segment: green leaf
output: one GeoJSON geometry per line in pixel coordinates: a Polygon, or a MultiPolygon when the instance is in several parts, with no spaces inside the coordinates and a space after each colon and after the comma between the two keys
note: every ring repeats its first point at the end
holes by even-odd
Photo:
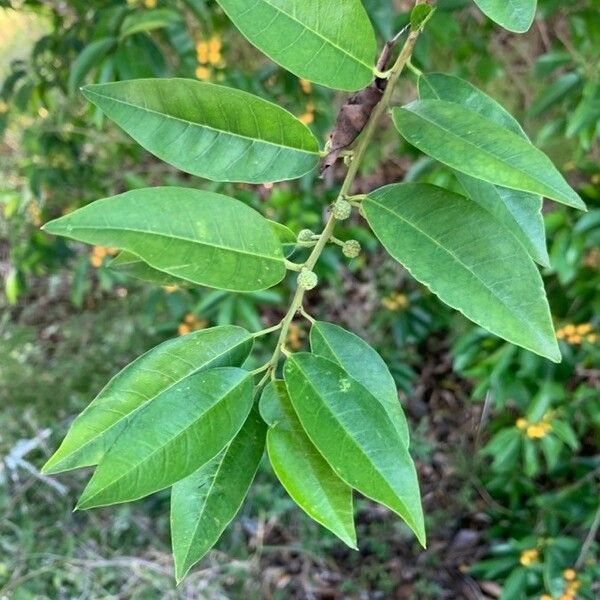
{"type": "Polygon", "coordinates": [[[543,217],[541,213],[543,202],[540,196],[496,186],[461,173],[456,173],[457,177],[467,196],[486,210],[502,225],[515,236],[524,247],[533,260],[545,267],[550,267],[550,260],[548,255],[543,217]]]}
{"type": "Polygon", "coordinates": [[[423,152],[458,171],[503,187],[543,195],[570,206],[585,210],[585,204],[557,170],[547,156],[519,135],[461,105],[441,100],[420,100],[393,110],[393,117],[396,127],[406,140],[423,152]]]}
{"type": "Polygon", "coordinates": [[[166,162],[188,173],[216,181],[232,181],[252,183],[264,183],[298,178],[313,169],[319,160],[318,142],[308,128],[287,111],[267,101],[242,91],[208,83],[184,79],[140,79],[88,86],[83,89],[84,95],[122,128],[144,148],[166,162]]]}
{"type": "Polygon", "coordinates": [[[298,353],[290,356],[285,363],[284,372],[285,382],[294,408],[304,429],[313,443],[340,478],[366,496],[388,507],[404,519],[421,543],[425,546],[425,530],[417,476],[413,462],[403,441],[383,408],[367,389],[351,378],[336,364],[324,358],[307,353],[298,353]]]}
{"type": "Polygon", "coordinates": [[[175,277],[151,267],[134,254],[126,251],[122,251],[108,263],[109,267],[117,271],[140,280],[163,286],[166,285],[189,285],[189,282],[175,277]]]}
{"type": "Polygon", "coordinates": [[[404,265],[417,280],[425,284],[447,304],[457,309],[474,322],[509,341],[555,361],[560,361],[560,355],[540,275],[521,244],[493,220],[487,212],[462,196],[428,184],[402,184],[387,186],[371,193],[363,204],[366,217],[375,234],[393,257],[404,265]]]}
{"type": "Polygon", "coordinates": [[[499,600],[522,600],[523,596],[527,589],[528,570],[526,568],[518,567],[512,570],[509,576],[505,580],[501,595],[499,600]]]}
{"type": "Polygon", "coordinates": [[[43,468],[43,473],[54,473],[97,464],[119,436],[137,415],[159,396],[180,384],[189,376],[214,367],[240,366],[250,353],[253,340],[249,332],[239,327],[228,325],[198,331],[164,342],[136,359],[116,375],[74,422],[60,447],[43,468]]]}
{"type": "Polygon", "coordinates": [[[411,12],[410,16],[410,20],[411,30],[415,31],[423,27],[430,18],[434,9],[428,4],[419,4],[414,6],[411,12]]]}
{"type": "Polygon", "coordinates": [[[518,33],[523,33],[529,30],[533,22],[535,16],[537,0],[474,0],[483,13],[495,22],[510,31],[518,33]]]}
{"type": "Polygon", "coordinates": [[[443,100],[462,105],[496,123],[503,126],[524,138],[528,139],[520,124],[501,104],[467,81],[455,76],[439,73],[427,73],[419,76],[418,83],[419,97],[423,100],[431,99],[443,100]]]}
{"type": "Polygon", "coordinates": [[[123,22],[120,31],[120,37],[123,38],[138,33],[147,32],[167,27],[176,23],[181,20],[180,14],[173,10],[166,8],[159,8],[152,10],[136,10],[128,15],[123,22]]]}
{"type": "Polygon", "coordinates": [[[83,82],[86,76],[93,68],[97,67],[107,54],[115,47],[117,42],[116,38],[111,37],[107,37],[93,41],[84,48],[72,64],[69,74],[68,85],[69,93],[72,94],[83,82]]]}
{"type": "Polygon", "coordinates": [[[233,198],[205,191],[174,187],[158,187],[133,190],[117,196],[99,200],[45,225],[43,230],[88,243],[120,248],[136,255],[153,268],[195,284],[233,291],[254,291],[268,288],[280,282],[286,274],[281,245],[266,219],[254,210],[233,198]]]}
{"type": "MultiPolygon", "coordinates": [[[[498,187],[484,181],[470,177],[464,174],[456,174],[468,197],[490,212],[498,221],[513,233],[525,247],[534,260],[545,267],[549,266],[549,258],[547,252],[543,218],[541,214],[542,198],[538,195],[498,187]]],[[[421,99],[438,99],[460,104],[505,127],[527,140],[527,136],[515,118],[492,98],[468,82],[460,78],[440,73],[433,73],[419,76],[419,94],[421,99]]]]}
{"type": "Polygon", "coordinates": [[[242,428],[230,444],[215,457],[189,476],[173,485],[171,499],[171,535],[177,582],[181,581],[192,566],[198,562],[218,540],[225,529],[237,514],[254,478],[264,451],[266,427],[256,410],[252,410],[242,428]]]}
{"type": "Polygon", "coordinates": [[[235,367],[222,367],[192,374],[161,393],[131,420],[102,459],[80,498],[77,509],[86,509],[139,499],[169,486],[186,477],[217,455],[238,433],[251,410],[253,399],[253,378],[251,373],[235,367]]]}
{"type": "Polygon", "coordinates": [[[297,237],[291,229],[284,225],[275,221],[269,220],[269,224],[275,233],[281,244],[283,253],[287,257],[291,256],[295,251],[297,242],[297,237]]]}
{"type": "Polygon", "coordinates": [[[351,377],[367,389],[380,403],[387,413],[393,425],[406,446],[409,446],[409,433],[407,421],[399,401],[396,386],[392,376],[383,360],[376,351],[358,336],[336,325],[317,321],[311,326],[310,337],[311,349],[314,354],[326,358],[339,365],[351,377]]]}
{"type": "Polygon", "coordinates": [[[267,446],[270,462],[277,477],[294,501],[313,519],[331,531],[350,547],[356,549],[356,534],[354,529],[353,514],[352,489],[339,478],[312,443],[300,423],[292,405],[283,381],[275,381],[266,387],[261,398],[261,413],[270,426],[267,436],[267,446]]]}
{"type": "Polygon", "coordinates": [[[372,80],[377,49],[375,35],[368,16],[360,0],[264,0],[256,0],[250,3],[246,0],[217,0],[222,8],[246,38],[274,61],[298,76],[335,89],[354,91],[366,87],[372,80]]]}

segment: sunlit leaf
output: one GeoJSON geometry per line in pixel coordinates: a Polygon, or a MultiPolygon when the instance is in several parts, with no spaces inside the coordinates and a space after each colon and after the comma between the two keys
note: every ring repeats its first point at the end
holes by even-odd
{"type": "Polygon", "coordinates": [[[45,225],[45,231],[89,243],[120,248],[137,256],[151,267],[195,284],[235,291],[253,291],[271,287],[283,279],[285,270],[281,245],[266,219],[254,210],[241,202],[223,195],[187,188],[157,187],[133,190],[117,196],[97,201],[45,225]]]}

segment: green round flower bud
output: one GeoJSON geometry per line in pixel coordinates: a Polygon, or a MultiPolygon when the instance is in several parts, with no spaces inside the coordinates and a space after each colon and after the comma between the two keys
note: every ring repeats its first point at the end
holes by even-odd
{"type": "Polygon", "coordinates": [[[299,242],[307,242],[312,241],[312,238],[315,234],[309,229],[304,229],[299,232],[297,240],[298,239],[299,242]]]}
{"type": "Polygon", "coordinates": [[[338,199],[334,204],[332,213],[336,220],[345,220],[350,216],[352,208],[351,204],[347,201],[342,199],[338,199]]]}
{"type": "Polygon", "coordinates": [[[356,240],[347,240],[343,245],[342,249],[343,255],[349,258],[355,258],[359,256],[361,249],[360,243],[356,240]]]}
{"type": "Polygon", "coordinates": [[[297,281],[299,287],[304,290],[311,290],[317,286],[318,280],[317,276],[314,272],[307,270],[303,270],[299,275],[297,281]]]}

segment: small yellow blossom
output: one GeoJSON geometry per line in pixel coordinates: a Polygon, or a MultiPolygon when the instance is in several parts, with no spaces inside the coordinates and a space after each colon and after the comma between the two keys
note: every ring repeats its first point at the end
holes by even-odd
{"type": "Polygon", "coordinates": [[[149,9],[152,9],[156,7],[157,5],[157,0],[144,0],[144,6],[149,9]]]}
{"type": "Polygon", "coordinates": [[[305,94],[310,94],[312,91],[312,86],[311,82],[305,79],[300,79],[299,82],[300,86],[302,90],[305,94]]]}
{"type": "Polygon", "coordinates": [[[525,550],[521,553],[520,560],[520,564],[524,566],[528,566],[538,561],[539,557],[538,549],[529,549],[525,550]]]}
{"type": "Polygon", "coordinates": [[[563,573],[563,578],[567,581],[574,581],[576,578],[576,571],[573,569],[566,569],[563,573]]]}
{"type": "Polygon", "coordinates": [[[210,53],[220,53],[222,47],[222,43],[220,37],[216,36],[213,36],[209,41],[208,45],[210,53]]]}
{"type": "Polygon", "coordinates": [[[553,600],[552,596],[551,596],[547,594],[542,594],[544,595],[540,596],[539,600],[553,600]]]}
{"type": "Polygon", "coordinates": [[[382,304],[389,310],[394,311],[398,311],[406,309],[409,305],[409,301],[405,294],[399,293],[392,293],[389,297],[382,299],[382,304]]]}
{"type": "Polygon", "coordinates": [[[101,246],[94,246],[91,253],[90,258],[90,262],[95,268],[99,268],[103,264],[104,260],[107,256],[115,255],[118,251],[116,248],[109,248],[101,246]]]}
{"type": "Polygon", "coordinates": [[[209,49],[208,43],[204,42],[198,42],[196,46],[197,57],[199,63],[204,64],[208,63],[209,49]]]}
{"type": "Polygon", "coordinates": [[[527,429],[528,425],[528,421],[527,420],[523,418],[519,418],[516,422],[516,426],[518,429],[523,430],[527,429]]]}
{"type": "Polygon", "coordinates": [[[210,79],[211,73],[210,69],[207,68],[202,66],[199,66],[196,70],[195,74],[198,79],[205,81],[209,79],[210,79]]]}
{"type": "Polygon", "coordinates": [[[162,286],[162,288],[165,292],[169,294],[173,293],[179,289],[180,288],[176,285],[164,285],[166,286],[162,286]]]}
{"type": "Polygon", "coordinates": [[[544,422],[538,422],[540,423],[530,424],[526,429],[526,435],[531,439],[542,439],[551,431],[552,427],[550,423],[544,422]]]}
{"type": "Polygon", "coordinates": [[[576,594],[581,584],[579,581],[575,580],[568,583],[566,592],[569,593],[576,594]]]}
{"type": "Polygon", "coordinates": [[[184,335],[191,332],[196,330],[203,329],[207,326],[207,322],[198,318],[195,314],[189,312],[183,319],[182,323],[179,325],[178,330],[179,335],[184,335]]]}
{"type": "Polygon", "coordinates": [[[589,334],[586,338],[589,343],[597,343],[599,338],[598,335],[594,333],[595,334],[589,334]]]}
{"type": "Polygon", "coordinates": [[[315,108],[313,102],[308,102],[305,113],[299,117],[299,120],[306,125],[311,124],[314,120],[314,116],[315,108]]]}

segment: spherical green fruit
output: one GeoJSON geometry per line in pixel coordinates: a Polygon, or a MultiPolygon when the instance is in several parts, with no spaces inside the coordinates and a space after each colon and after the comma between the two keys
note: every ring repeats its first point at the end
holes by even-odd
{"type": "Polygon", "coordinates": [[[348,240],[343,244],[342,251],[344,255],[349,258],[355,258],[359,256],[361,249],[360,243],[356,240],[348,240]]]}
{"type": "Polygon", "coordinates": [[[338,199],[335,203],[333,207],[333,216],[338,220],[345,220],[350,216],[352,208],[351,204],[347,201],[342,199],[338,199]]]}
{"type": "Polygon", "coordinates": [[[304,229],[299,232],[297,240],[298,239],[299,242],[307,242],[312,241],[312,238],[315,234],[309,229],[304,229]]]}
{"type": "Polygon", "coordinates": [[[300,273],[297,280],[298,286],[302,289],[307,290],[311,290],[316,287],[318,282],[318,278],[316,274],[311,271],[305,270],[300,273]]]}

